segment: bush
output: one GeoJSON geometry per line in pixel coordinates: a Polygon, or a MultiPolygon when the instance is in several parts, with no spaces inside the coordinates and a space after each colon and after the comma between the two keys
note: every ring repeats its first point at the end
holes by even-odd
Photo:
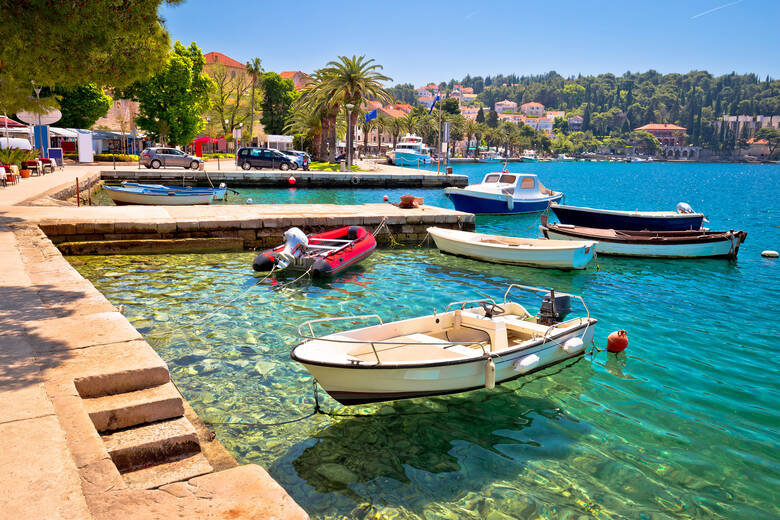
{"type": "Polygon", "coordinates": [[[0,149],[0,164],[4,164],[15,165],[20,168],[23,161],[32,160],[38,157],[39,150],[33,149],[28,151],[26,150],[15,148],[8,149],[0,149]]]}
{"type": "Polygon", "coordinates": [[[137,155],[115,154],[94,154],[94,161],[103,162],[112,162],[115,160],[118,162],[138,162],[139,158],[137,155]]]}
{"type": "Polygon", "coordinates": [[[210,153],[208,154],[203,154],[203,158],[206,159],[214,159],[218,158],[223,159],[233,159],[235,158],[235,154],[229,153],[210,153]]]}

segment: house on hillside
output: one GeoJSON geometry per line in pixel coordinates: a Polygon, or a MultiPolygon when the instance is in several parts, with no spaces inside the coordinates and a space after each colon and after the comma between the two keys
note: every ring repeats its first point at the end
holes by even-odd
{"type": "Polygon", "coordinates": [[[542,117],[544,114],[544,105],[540,103],[536,102],[529,102],[521,105],[520,108],[521,112],[527,115],[535,117],[542,117]]]}
{"type": "Polygon", "coordinates": [[[583,117],[579,116],[573,116],[568,118],[569,128],[569,132],[578,131],[582,131],[584,121],[583,117]]]}
{"type": "Polygon", "coordinates": [[[671,146],[684,146],[685,142],[686,128],[677,125],[665,123],[650,123],[634,129],[638,131],[645,131],[656,137],[662,146],[666,147],[671,146]]]}
{"type": "Polygon", "coordinates": [[[301,71],[284,71],[280,73],[281,77],[285,79],[291,79],[293,82],[295,90],[299,90],[307,87],[311,80],[311,76],[301,71]]]}
{"type": "Polygon", "coordinates": [[[500,102],[496,102],[494,107],[496,112],[499,114],[506,112],[512,113],[516,113],[518,107],[517,103],[506,99],[500,102]]]}

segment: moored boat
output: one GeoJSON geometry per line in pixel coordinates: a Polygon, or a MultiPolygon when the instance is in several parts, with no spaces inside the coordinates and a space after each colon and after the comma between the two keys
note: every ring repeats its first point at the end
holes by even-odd
{"type": "Polygon", "coordinates": [[[555,157],[555,161],[560,162],[574,162],[576,158],[566,155],[568,154],[563,153],[562,154],[558,154],[556,158],[555,157]]]}
{"type": "Polygon", "coordinates": [[[173,190],[152,189],[129,186],[109,186],[105,185],[103,188],[116,205],[198,205],[209,204],[213,198],[213,191],[189,193],[173,190]]]}
{"type": "Polygon", "coordinates": [[[640,231],[591,228],[561,224],[547,224],[546,215],[543,215],[540,229],[545,237],[552,240],[595,240],[597,254],[620,256],[669,258],[736,258],[740,247],[746,238],[747,233],[743,231],[712,231],[698,230],[676,231],[640,231]]]}
{"type": "Polygon", "coordinates": [[[521,161],[524,162],[536,162],[539,160],[537,155],[535,151],[533,150],[524,150],[523,154],[521,156],[521,161]]]}
{"type": "Polygon", "coordinates": [[[551,203],[559,201],[564,195],[560,192],[556,192],[544,187],[535,174],[523,173],[510,173],[505,171],[487,174],[481,183],[469,185],[464,188],[446,188],[445,193],[452,201],[457,210],[477,214],[502,214],[531,213],[544,211],[551,203]]]}
{"type": "Polygon", "coordinates": [[[417,166],[431,163],[431,157],[429,149],[424,143],[421,137],[407,133],[396,145],[394,149],[387,152],[386,155],[391,163],[398,166],[417,166]]]}
{"type": "Polygon", "coordinates": [[[577,226],[605,229],[667,231],[699,230],[705,217],[700,213],[695,213],[686,203],[678,203],[678,211],[633,211],[611,210],[557,204],[553,204],[549,207],[555,214],[560,223],[577,226]]]}
{"type": "Polygon", "coordinates": [[[213,194],[213,200],[222,200],[226,199],[228,188],[223,182],[217,188],[211,187],[191,187],[185,186],[177,187],[158,184],[149,184],[137,183],[126,181],[124,181],[120,184],[125,187],[133,187],[151,190],[174,191],[188,194],[203,193],[209,192],[213,194]]]}
{"type": "Polygon", "coordinates": [[[262,272],[286,268],[298,270],[310,270],[314,276],[328,276],[337,274],[368,257],[376,247],[376,241],[373,235],[362,226],[346,226],[324,232],[305,235],[299,228],[292,228],[285,233],[285,243],[273,249],[267,250],[257,255],[253,263],[253,270],[262,272]]]}
{"type": "Polygon", "coordinates": [[[485,388],[527,375],[583,354],[586,345],[592,341],[595,323],[581,297],[538,288],[512,285],[507,290],[500,306],[493,299],[451,302],[444,312],[385,324],[378,315],[334,317],[308,321],[298,326],[298,333],[304,341],[291,351],[292,359],[302,364],[322,387],[336,400],[345,405],[454,393],[485,388]],[[327,322],[354,322],[367,319],[377,320],[379,324],[320,336],[315,335],[314,326],[327,322]],[[509,294],[515,288],[544,297],[539,311],[535,316],[517,302],[509,300],[509,294]],[[573,299],[582,302],[585,315],[567,319],[573,299]]]}
{"type": "Polygon", "coordinates": [[[584,269],[596,257],[595,241],[577,241],[534,239],[501,236],[432,227],[427,229],[440,251],[452,254],[497,263],[569,270],[574,269],[584,269]]]}

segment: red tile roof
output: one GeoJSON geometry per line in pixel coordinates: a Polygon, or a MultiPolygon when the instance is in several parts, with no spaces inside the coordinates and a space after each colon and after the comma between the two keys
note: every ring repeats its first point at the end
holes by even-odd
{"type": "Polygon", "coordinates": [[[748,144],[755,145],[768,145],[768,141],[764,139],[756,140],[752,138],[747,141],[748,144]]]}
{"type": "Polygon", "coordinates": [[[394,108],[408,113],[412,111],[413,109],[412,105],[403,103],[396,103],[394,107],[394,108]]]}
{"type": "Polygon", "coordinates": [[[521,105],[522,107],[537,106],[545,106],[540,103],[536,102],[529,102],[521,105]]]}
{"type": "Polygon", "coordinates": [[[662,124],[654,123],[650,123],[636,129],[637,130],[681,130],[685,131],[687,128],[676,125],[664,123],[662,124]]]}
{"type": "Polygon", "coordinates": [[[293,78],[297,71],[282,71],[284,72],[280,72],[280,76],[284,79],[289,79],[293,78]]]}
{"type": "Polygon", "coordinates": [[[380,108],[379,110],[394,119],[397,118],[401,117],[405,117],[407,115],[404,111],[393,108],[380,108]]]}
{"type": "Polygon", "coordinates": [[[237,68],[246,69],[245,65],[225,55],[218,52],[210,52],[204,55],[205,63],[208,64],[218,63],[230,67],[237,68]]]}

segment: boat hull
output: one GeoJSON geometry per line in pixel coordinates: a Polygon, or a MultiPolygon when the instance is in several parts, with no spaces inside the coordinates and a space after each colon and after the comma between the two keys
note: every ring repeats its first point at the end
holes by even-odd
{"type": "Polygon", "coordinates": [[[549,247],[529,246],[511,246],[498,244],[478,243],[469,240],[465,235],[472,235],[476,237],[491,237],[486,235],[433,228],[427,229],[440,251],[451,254],[496,263],[544,268],[551,268],[567,270],[578,269],[585,269],[589,263],[595,259],[596,250],[594,241],[573,242],[569,241],[561,241],[556,244],[550,241],[549,247]]]}
{"type": "Polygon", "coordinates": [[[104,189],[116,205],[162,205],[166,206],[189,205],[200,205],[209,204],[213,197],[213,193],[209,192],[190,194],[175,192],[156,191],[152,190],[133,191],[105,186],[104,189]]]}
{"type": "Polygon", "coordinates": [[[675,231],[696,230],[700,229],[704,216],[700,214],[678,214],[674,213],[664,216],[643,215],[639,212],[634,213],[555,205],[551,207],[560,223],[584,227],[604,229],[614,229],[636,231],[648,230],[655,231],[675,231]]]}
{"type": "MultiPolygon", "coordinates": [[[[637,241],[623,240],[598,239],[596,246],[597,253],[603,255],[658,258],[736,258],[740,245],[744,239],[745,233],[737,232],[720,240],[704,241],[692,241],[688,243],[673,243],[665,244],[641,243],[637,241]]],[[[567,230],[553,229],[542,226],[541,229],[546,238],[557,240],[585,240],[584,235],[571,233],[567,230]]]]}
{"type": "Polygon", "coordinates": [[[451,200],[456,210],[476,214],[514,214],[535,213],[545,211],[551,203],[561,200],[563,194],[559,193],[549,197],[544,197],[537,199],[512,199],[511,208],[509,201],[510,197],[500,194],[472,191],[456,188],[446,188],[445,193],[451,200]]]}
{"type": "Polygon", "coordinates": [[[431,157],[424,154],[417,154],[405,152],[395,151],[393,155],[393,161],[395,165],[402,166],[417,166],[423,164],[431,164],[431,157]]]}
{"type": "MultiPolygon", "coordinates": [[[[317,381],[334,399],[345,405],[361,404],[399,399],[450,394],[474,390],[485,387],[485,358],[479,357],[469,362],[447,363],[423,366],[407,367],[377,365],[368,367],[330,366],[315,364],[298,359],[317,381]]],[[[584,348],[593,338],[594,325],[581,324],[551,341],[494,358],[496,384],[507,382],[533,373],[583,354],[584,348]],[[582,338],[583,346],[579,352],[566,352],[560,345],[575,337],[582,338]],[[520,373],[512,365],[537,355],[539,361],[520,373]]]]}

